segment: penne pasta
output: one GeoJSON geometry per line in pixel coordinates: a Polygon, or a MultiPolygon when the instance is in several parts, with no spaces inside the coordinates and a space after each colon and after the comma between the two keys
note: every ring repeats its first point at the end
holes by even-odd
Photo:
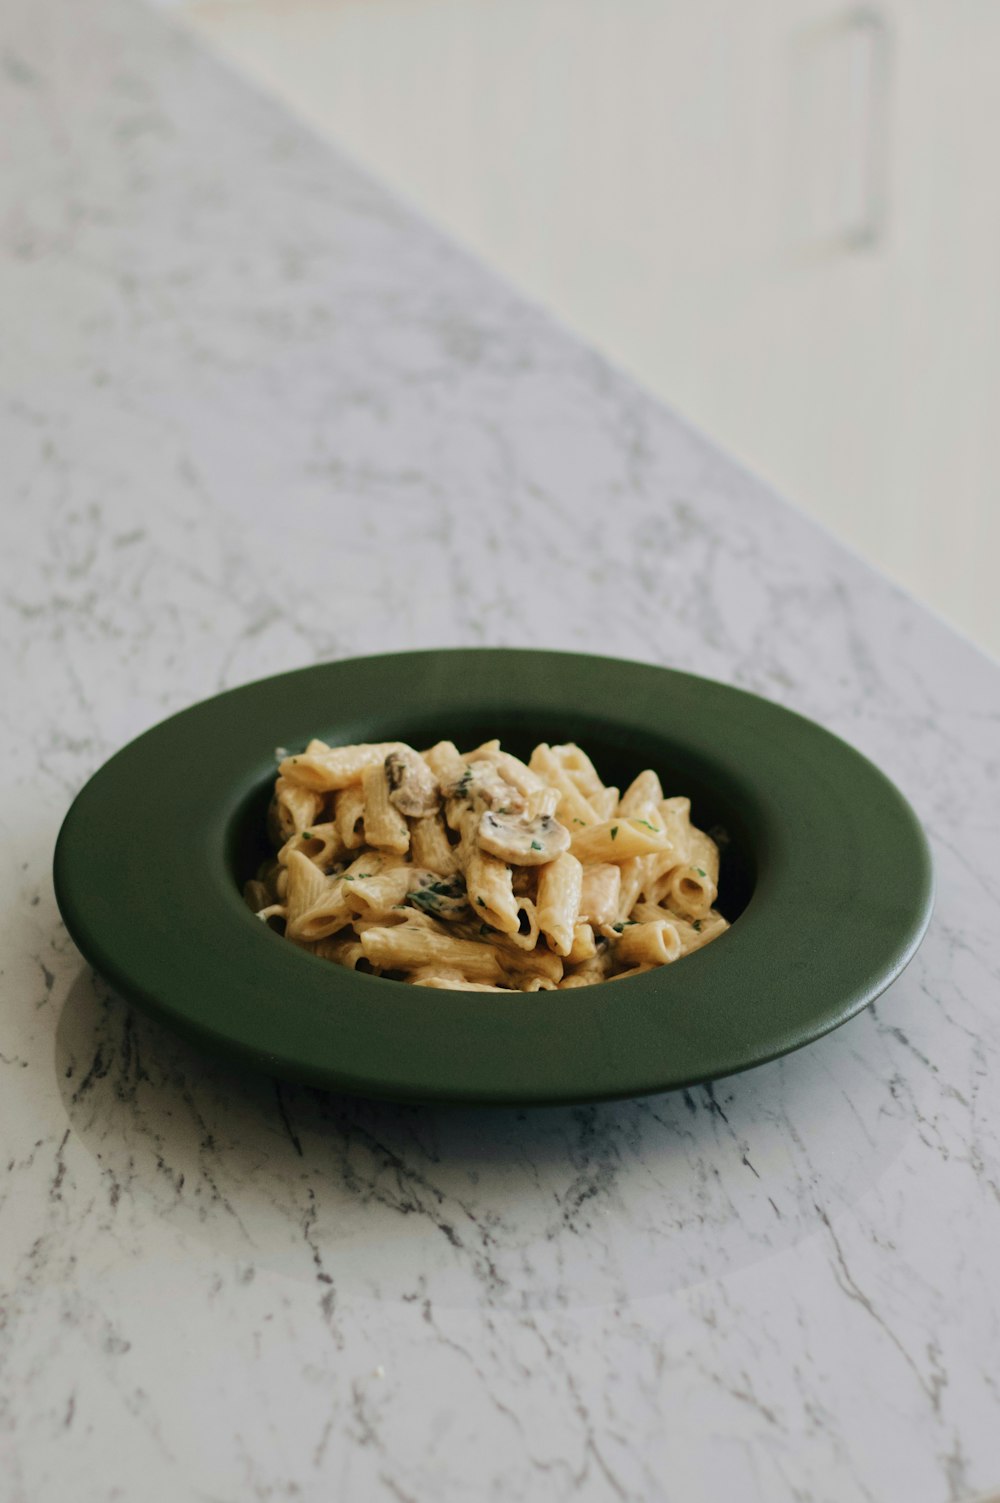
{"type": "Polygon", "coordinates": [[[364,812],[363,821],[365,842],[373,847],[402,854],[409,850],[410,836],[409,827],[404,816],[390,801],[390,788],[385,766],[382,764],[365,768],[362,777],[362,789],[364,797],[364,812]]]}
{"type": "Polygon", "coordinates": [[[598,925],[614,923],[618,919],[623,877],[623,866],[608,863],[598,863],[583,868],[580,904],[580,917],[591,924],[598,925]]]}
{"type": "Polygon", "coordinates": [[[663,790],[659,779],[653,770],[647,769],[638,774],[620,799],[617,812],[626,817],[641,814],[649,805],[658,806],[663,799],[663,790]]]}
{"type": "Polygon", "coordinates": [[[413,819],[410,824],[410,849],[414,863],[444,876],[449,876],[460,870],[460,862],[455,849],[448,840],[447,828],[442,813],[438,811],[433,814],[413,819]]]}
{"type": "Polygon", "coordinates": [[[663,899],[667,905],[687,917],[697,917],[708,913],[716,900],[719,865],[718,850],[713,840],[701,831],[692,829],[688,847],[688,859],[686,864],[678,866],[670,873],[663,899]]]}
{"type": "Polygon", "coordinates": [[[433,964],[457,969],[469,980],[496,984],[502,973],[496,952],[491,946],[458,939],[443,933],[406,924],[389,927],[377,926],[365,929],[360,938],[365,955],[371,963],[381,968],[409,970],[433,964]]]}
{"type": "Polygon", "coordinates": [[[678,959],[682,952],[681,938],[676,925],[665,917],[649,922],[630,922],[623,928],[615,949],[616,962],[632,966],[647,964],[656,966],[668,964],[678,959]]]}
{"type": "Polygon", "coordinates": [[[305,753],[285,758],[279,766],[279,774],[294,783],[319,792],[338,790],[360,781],[366,768],[384,765],[387,754],[400,748],[401,742],[378,743],[332,748],[321,741],[313,740],[307,747],[305,753]]]}
{"type": "Polygon", "coordinates": [[[295,834],[311,825],[319,817],[323,802],[322,795],[280,775],[276,780],[269,816],[269,833],[274,845],[281,845],[295,834]]]}
{"type": "Polygon", "coordinates": [[[338,829],[333,823],[323,823],[301,831],[289,838],[278,852],[278,862],[287,866],[288,855],[294,850],[305,856],[322,871],[328,871],[345,853],[345,848],[338,829]]]}
{"type": "Polygon", "coordinates": [[[593,927],[589,923],[577,922],[574,927],[572,945],[566,957],[568,964],[578,964],[594,958],[597,952],[596,939],[593,927]]]}
{"type": "Polygon", "coordinates": [[[661,822],[616,816],[609,820],[578,831],[572,835],[571,851],[583,862],[621,862],[634,857],[671,850],[670,841],[661,822]]]}
{"type": "Polygon", "coordinates": [[[579,915],[583,869],[580,861],[569,852],[565,852],[541,869],[538,888],[537,913],[538,927],[555,953],[562,956],[568,955],[574,943],[574,929],[579,915]]]}
{"type": "Polygon", "coordinates": [[[446,739],[420,752],[400,741],[332,747],[318,739],[280,762],[267,817],[267,828],[275,853],[244,886],[245,901],[257,916],[291,943],[335,964],[430,989],[524,994],[596,985],[668,965],[716,940],[729,926],[716,907],[720,855],[714,841],[692,823],[690,799],[665,795],[654,770],[641,770],[623,792],[603,782],[588,754],[575,743],[538,744],[526,762],[493,739],[465,752],[446,739]]]}
{"type": "Polygon", "coordinates": [[[511,869],[503,861],[483,850],[474,849],[465,868],[466,887],[473,911],[487,924],[505,934],[518,934],[520,927],[518,903],[513,894],[511,869]]]}
{"type": "Polygon", "coordinates": [[[364,825],[365,799],[360,784],[344,789],[336,794],[334,800],[334,820],[345,849],[357,849],[365,844],[364,825]]]}

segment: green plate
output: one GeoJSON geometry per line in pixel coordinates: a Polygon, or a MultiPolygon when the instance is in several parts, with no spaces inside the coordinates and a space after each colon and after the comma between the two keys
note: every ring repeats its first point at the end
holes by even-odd
{"type": "Polygon", "coordinates": [[[124,996],[195,1041],[247,1065],[330,1088],[393,1098],[518,1103],[569,1102],[649,1093],[734,1073],[805,1045],[853,1016],[889,985],[914,953],[928,923],[932,901],[932,866],[921,826],[900,793],[868,760],[816,724],[751,694],[678,672],[603,658],[536,651],[458,650],[398,654],[326,664],[250,684],[183,711],[139,738],[111,759],[82,790],[66,817],[55,851],[55,888],[65,924],[84,955],[124,996]],[[264,854],[263,829],[276,746],[299,747],[315,734],[335,744],[400,738],[419,746],[447,737],[466,747],[494,735],[520,755],[540,741],[581,743],[607,781],[623,786],[646,765],[659,771],[667,792],[691,795],[696,824],[725,834],[718,904],[734,926],[716,942],[668,967],[593,988],[526,994],[439,992],[343,970],[294,947],[260,923],[243,904],[239,888],[264,854]]]}

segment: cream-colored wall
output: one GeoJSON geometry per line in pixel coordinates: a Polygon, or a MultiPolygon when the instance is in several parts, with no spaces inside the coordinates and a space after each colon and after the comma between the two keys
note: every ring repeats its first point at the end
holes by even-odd
{"type": "Polygon", "coordinates": [[[861,9],[797,0],[329,0],[195,0],[180,11],[220,49],[835,531],[992,650],[1000,654],[1000,597],[993,576],[1000,545],[1000,109],[1000,6],[992,0],[905,0],[861,9]]]}

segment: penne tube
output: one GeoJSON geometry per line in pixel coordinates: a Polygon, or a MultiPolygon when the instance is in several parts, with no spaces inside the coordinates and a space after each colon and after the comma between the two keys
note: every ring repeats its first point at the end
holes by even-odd
{"type": "Polygon", "coordinates": [[[375,743],[332,748],[322,741],[314,740],[307,747],[304,753],[284,758],[279,767],[279,773],[293,782],[318,792],[338,790],[360,781],[365,769],[383,765],[387,754],[402,747],[400,742],[375,743]]]}
{"type": "Polygon", "coordinates": [[[382,921],[394,910],[404,905],[410,895],[436,880],[436,873],[426,872],[407,863],[367,875],[359,876],[350,883],[350,891],[345,894],[345,901],[351,912],[369,920],[382,921]]]}
{"type": "Polygon", "coordinates": [[[689,954],[716,939],[730,927],[726,919],[719,913],[713,909],[706,915],[689,920],[672,913],[667,915],[676,927],[681,939],[681,951],[683,955],[689,954]]]}
{"type": "Polygon", "coordinates": [[[461,868],[456,849],[449,841],[443,815],[439,811],[428,816],[413,819],[410,824],[410,848],[414,863],[445,877],[453,875],[461,868]]]}
{"type": "Polygon", "coordinates": [[[465,979],[442,975],[422,977],[414,980],[415,972],[410,978],[413,984],[427,988],[458,991],[505,993],[511,995],[511,988],[502,986],[469,981],[465,979]]]}
{"type": "Polygon", "coordinates": [[[690,798],[681,796],[661,800],[657,806],[660,821],[664,826],[671,845],[675,851],[678,864],[686,863],[689,857],[689,846],[693,827],[690,820],[690,798]]]}
{"type": "Polygon", "coordinates": [[[353,933],[348,935],[324,938],[316,942],[313,948],[314,953],[323,958],[349,969],[358,969],[363,961],[362,970],[370,967],[359,939],[353,933]]]}
{"type": "Polygon", "coordinates": [[[542,817],[554,817],[558,808],[560,796],[557,790],[544,784],[538,791],[528,794],[526,800],[526,814],[529,819],[536,819],[542,817]]]}
{"type": "Polygon", "coordinates": [[[617,812],[626,817],[643,814],[648,805],[658,806],[663,800],[663,790],[658,776],[649,768],[638,774],[620,799],[617,812]]]}
{"type": "Polygon", "coordinates": [[[453,938],[442,933],[406,924],[391,927],[373,927],[365,929],[360,938],[364,953],[371,963],[383,969],[398,969],[409,970],[433,964],[459,970],[468,980],[495,984],[500,980],[502,972],[495,950],[491,946],[453,938]]]}
{"type": "Polygon", "coordinates": [[[323,802],[322,795],[287,778],[279,776],[276,781],[268,819],[270,837],[274,845],[279,846],[283,844],[296,833],[308,827],[319,817],[323,802]]]}
{"type": "Polygon", "coordinates": [[[410,834],[406,819],[390,801],[390,790],[385,765],[366,767],[362,777],[362,789],[364,797],[364,836],[366,844],[401,855],[409,850],[410,834]]]}
{"type": "Polygon", "coordinates": [[[644,965],[658,966],[668,964],[678,959],[682,952],[681,937],[675,924],[666,917],[650,922],[634,922],[624,927],[615,947],[614,956],[616,963],[633,966],[644,965]]]}
{"type": "Polygon", "coordinates": [[[623,877],[623,866],[610,863],[601,863],[583,867],[583,873],[580,904],[580,918],[594,925],[611,924],[618,919],[623,877]]]}
{"type": "Polygon", "coordinates": [[[288,911],[289,926],[294,927],[300,917],[324,899],[331,888],[331,881],[301,852],[293,850],[288,853],[286,864],[288,882],[286,899],[288,911]]]}
{"type": "Polygon", "coordinates": [[[517,934],[520,930],[520,919],[518,905],[513,893],[511,869],[504,861],[477,848],[472,850],[465,868],[465,875],[469,901],[475,915],[492,927],[507,935],[517,934]]]}
{"type": "Polygon", "coordinates": [[[686,864],[676,867],[670,876],[662,899],[668,906],[687,917],[697,917],[708,913],[716,900],[719,865],[718,849],[709,836],[692,827],[686,864]]]}
{"type": "Polygon", "coordinates": [[[540,935],[537,908],[533,900],[527,897],[515,898],[518,916],[518,930],[507,935],[510,943],[526,951],[533,951],[538,943],[540,935]]]}
{"type": "Polygon", "coordinates": [[[301,831],[289,838],[278,853],[279,864],[287,865],[288,855],[294,850],[305,856],[319,868],[325,872],[346,853],[338,828],[333,824],[326,822],[301,831]]]}
{"type": "Polygon", "coordinates": [[[361,785],[357,784],[336,793],[334,800],[334,822],[337,827],[345,849],[358,849],[364,844],[364,822],[365,800],[361,785]]]}
{"type": "Polygon", "coordinates": [[[450,785],[459,780],[466,770],[467,764],[452,741],[440,741],[422,753],[423,759],[437,779],[440,786],[450,785]]]}
{"type": "Polygon", "coordinates": [[[619,904],[615,922],[623,922],[629,918],[642,890],[645,877],[644,858],[635,857],[621,864],[621,884],[619,894],[619,904]]]}
{"type": "Polygon", "coordinates": [[[518,948],[509,938],[499,935],[491,942],[499,963],[507,976],[516,978],[521,975],[540,975],[557,983],[562,977],[564,968],[562,958],[540,945],[530,952],[518,948]]]}
{"type": "Polygon", "coordinates": [[[577,922],[573,931],[573,941],[566,958],[568,964],[576,964],[593,959],[597,952],[596,940],[593,927],[588,923],[577,922]]]}
{"type": "Polygon", "coordinates": [[[551,753],[563,770],[587,800],[591,801],[604,790],[604,786],[589,756],[575,742],[551,747],[551,753]]]}
{"type": "Polygon", "coordinates": [[[576,978],[575,985],[591,985],[600,983],[607,979],[612,967],[612,958],[609,945],[605,944],[598,948],[594,956],[567,969],[565,979],[576,978]]]}
{"type": "Polygon", "coordinates": [[[583,862],[622,862],[631,858],[671,850],[671,845],[662,823],[616,816],[611,820],[582,829],[576,829],[572,834],[571,851],[583,862]]]}
{"type": "Polygon", "coordinates": [[[594,795],[591,800],[598,822],[609,821],[617,812],[619,800],[619,790],[615,787],[608,787],[602,789],[599,793],[594,795]]]}
{"type": "Polygon", "coordinates": [[[575,926],[579,915],[583,870],[581,863],[573,854],[565,852],[540,870],[538,889],[537,912],[538,927],[555,953],[562,956],[568,955],[573,945],[575,926]]]}
{"type": "Polygon", "coordinates": [[[529,768],[560,794],[556,813],[561,820],[570,830],[594,824],[597,820],[596,812],[572,779],[551,747],[543,743],[534,749],[529,764],[529,768]]]}

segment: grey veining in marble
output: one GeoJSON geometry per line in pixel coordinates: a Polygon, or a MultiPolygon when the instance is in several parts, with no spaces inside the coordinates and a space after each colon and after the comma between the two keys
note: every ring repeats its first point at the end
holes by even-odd
{"type": "Polygon", "coordinates": [[[997,862],[1000,671],[902,595],[157,18],[122,0],[7,0],[0,13],[0,638],[4,647],[0,803],[0,1142],[0,1495],[6,1503],[233,1503],[237,1500],[654,1500],[753,1503],[960,1503],[1000,1486],[1000,872],[997,862]],[[672,664],[747,686],[817,718],[879,762],[911,798],[934,840],[940,897],[920,955],[876,1007],[808,1051],[709,1089],[581,1110],[482,1113],[354,1102],[235,1075],[132,1012],[86,968],[59,923],[48,878],[54,837],[71,795],[113,749],[175,708],[247,679],[342,653],[477,642],[593,649],[672,664]]]}

